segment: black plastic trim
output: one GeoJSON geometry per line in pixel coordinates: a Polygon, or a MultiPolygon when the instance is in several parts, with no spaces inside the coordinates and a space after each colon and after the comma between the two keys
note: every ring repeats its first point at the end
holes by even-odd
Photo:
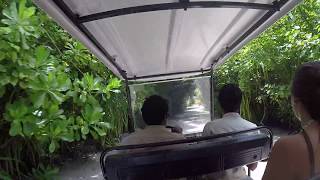
{"type": "Polygon", "coordinates": [[[213,1],[199,1],[193,2],[185,1],[182,1],[178,2],[171,3],[153,4],[147,5],[118,9],[96,13],[79,17],[79,22],[82,23],[98,20],[108,18],[119,16],[133,14],[138,13],[158,11],[165,10],[182,9],[186,10],[190,8],[239,8],[252,9],[273,10],[277,8],[277,7],[272,4],[251,3],[247,2],[243,2],[213,1]]]}

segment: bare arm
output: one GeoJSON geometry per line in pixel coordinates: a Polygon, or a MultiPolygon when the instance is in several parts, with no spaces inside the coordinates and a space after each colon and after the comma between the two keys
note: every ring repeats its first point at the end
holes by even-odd
{"type": "Polygon", "coordinates": [[[247,165],[248,169],[252,171],[254,171],[257,167],[258,163],[256,162],[257,163],[249,164],[247,165]]]}
{"type": "Polygon", "coordinates": [[[274,146],[271,153],[270,158],[268,161],[266,169],[264,173],[263,180],[285,180],[294,179],[294,174],[292,171],[292,166],[290,165],[294,165],[294,161],[291,161],[294,159],[290,159],[290,151],[291,151],[293,147],[290,150],[290,144],[287,139],[280,139],[274,146]]]}

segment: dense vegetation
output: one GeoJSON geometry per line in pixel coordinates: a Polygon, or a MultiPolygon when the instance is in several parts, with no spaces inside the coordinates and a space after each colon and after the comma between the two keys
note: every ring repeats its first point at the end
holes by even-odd
{"type": "MultiPolygon", "coordinates": [[[[58,171],[52,166],[61,155],[67,152],[74,152],[75,145],[82,145],[91,140],[103,146],[112,145],[116,142],[119,134],[126,129],[126,112],[127,106],[121,81],[116,78],[85,48],[78,42],[73,39],[46,15],[35,7],[30,0],[0,0],[0,75],[0,179],[50,179],[58,171]]],[[[289,98],[288,100],[291,79],[295,70],[301,63],[320,59],[320,2],[316,0],[305,0],[302,4],[249,44],[235,55],[215,72],[216,80],[218,88],[227,83],[238,83],[244,92],[242,113],[246,118],[256,122],[277,122],[294,127],[300,126],[292,115],[289,98]]],[[[172,102],[172,106],[177,108],[175,113],[180,112],[185,99],[189,96],[187,92],[177,94],[173,86],[165,87],[155,87],[143,92],[145,95],[154,93],[156,88],[168,96],[181,97],[181,101],[172,102]]],[[[178,88],[192,88],[187,82],[177,84],[178,88]]],[[[142,102],[143,98],[136,101],[142,102]]]]}
{"type": "Polygon", "coordinates": [[[113,145],[118,136],[126,127],[126,101],[122,90],[121,81],[116,78],[85,48],[78,42],[73,39],[57,25],[46,15],[35,7],[31,2],[25,0],[1,2],[0,43],[0,163],[0,179],[9,179],[10,175],[13,179],[46,179],[57,171],[49,167],[58,155],[68,152],[78,142],[84,142],[93,139],[103,145],[113,145]]]}
{"type": "Polygon", "coordinates": [[[299,126],[291,111],[290,101],[289,97],[290,93],[290,83],[293,75],[297,67],[304,62],[320,60],[320,2],[316,0],[306,0],[286,16],[276,23],[269,29],[256,39],[251,42],[235,55],[216,71],[216,80],[219,87],[226,83],[238,83],[244,92],[243,104],[242,109],[242,113],[246,118],[256,122],[272,123],[279,122],[288,126],[293,127],[299,126]]]}

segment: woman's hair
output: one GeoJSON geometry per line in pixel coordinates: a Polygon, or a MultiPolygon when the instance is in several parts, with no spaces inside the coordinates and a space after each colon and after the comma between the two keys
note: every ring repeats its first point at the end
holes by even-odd
{"type": "Polygon", "coordinates": [[[303,104],[307,111],[314,120],[320,121],[320,61],[315,61],[317,62],[312,62],[303,64],[296,72],[295,76],[293,80],[292,89],[292,95],[299,100],[303,104]]]}

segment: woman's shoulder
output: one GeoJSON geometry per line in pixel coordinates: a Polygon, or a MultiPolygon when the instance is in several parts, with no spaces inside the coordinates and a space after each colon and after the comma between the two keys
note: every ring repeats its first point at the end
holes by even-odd
{"type": "Polygon", "coordinates": [[[295,172],[296,167],[300,167],[295,165],[300,164],[304,161],[303,157],[304,158],[303,154],[305,151],[305,145],[302,134],[297,134],[295,135],[282,137],[276,142],[272,150],[272,154],[277,157],[274,158],[279,158],[279,161],[284,160],[283,163],[286,163],[287,168],[290,169],[295,172]]]}
{"type": "Polygon", "coordinates": [[[295,134],[297,135],[286,136],[279,139],[275,144],[273,148],[273,152],[276,153],[281,156],[284,155],[290,158],[291,157],[293,156],[297,158],[296,155],[304,151],[304,143],[303,138],[301,134],[295,134]]]}
{"type": "Polygon", "coordinates": [[[302,146],[301,142],[302,138],[301,135],[297,134],[297,135],[283,137],[281,138],[274,144],[266,170],[265,175],[263,179],[265,180],[274,179],[302,179],[300,178],[295,178],[297,177],[301,177],[300,171],[296,167],[301,167],[296,165],[299,164],[303,163],[303,158],[301,155],[302,151],[301,146],[302,146]]]}
{"type": "Polygon", "coordinates": [[[304,143],[303,138],[304,137],[300,134],[297,134],[295,135],[285,136],[280,138],[275,144],[275,147],[287,149],[288,148],[292,149],[290,148],[296,149],[298,145],[300,148],[303,143],[304,143]],[[294,147],[296,147],[294,148],[293,147],[294,147]]]}

